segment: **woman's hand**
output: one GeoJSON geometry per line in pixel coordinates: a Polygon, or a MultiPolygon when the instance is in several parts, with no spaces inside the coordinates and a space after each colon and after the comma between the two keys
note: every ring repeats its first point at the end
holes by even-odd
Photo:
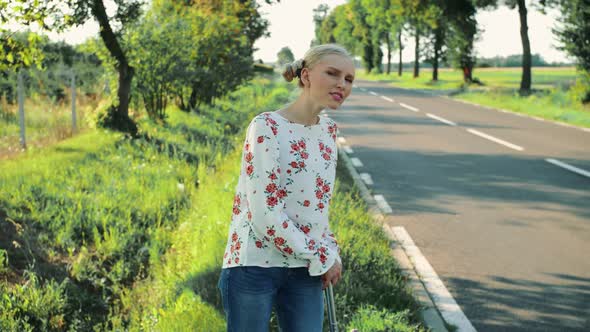
{"type": "Polygon", "coordinates": [[[326,289],[330,282],[334,287],[338,281],[339,281],[341,277],[342,267],[341,263],[337,260],[336,259],[334,263],[332,266],[327,272],[322,275],[323,288],[321,289],[326,289]]]}

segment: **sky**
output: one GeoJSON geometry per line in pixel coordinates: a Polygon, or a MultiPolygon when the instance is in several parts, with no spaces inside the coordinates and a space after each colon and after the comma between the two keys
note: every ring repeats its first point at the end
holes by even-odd
{"type": "MultiPolygon", "coordinates": [[[[287,46],[291,49],[296,59],[301,58],[309,47],[314,34],[313,9],[323,2],[331,8],[346,3],[346,0],[282,0],[269,6],[263,1],[259,1],[261,5],[260,11],[270,24],[269,29],[271,36],[259,39],[254,46],[259,49],[254,53],[254,59],[261,59],[266,62],[276,62],[277,54],[282,47],[287,46]]],[[[512,10],[502,7],[492,11],[480,11],[476,17],[479,27],[483,30],[480,40],[476,42],[475,47],[478,56],[483,57],[504,56],[522,53],[522,49],[519,31],[520,24],[517,9],[512,10]]],[[[556,49],[558,44],[551,30],[556,25],[555,17],[559,14],[555,10],[549,11],[547,15],[543,15],[530,6],[530,0],[527,0],[529,33],[532,54],[539,53],[547,62],[562,62],[571,61],[565,53],[556,49]]],[[[65,40],[69,43],[76,44],[81,42],[90,36],[97,35],[99,26],[94,22],[89,20],[86,24],[61,35],[49,34],[50,38],[54,40],[65,40]]],[[[412,61],[414,56],[413,40],[406,40],[406,46],[402,55],[404,61],[412,61]]],[[[398,62],[398,51],[392,54],[392,62],[398,62]]]]}

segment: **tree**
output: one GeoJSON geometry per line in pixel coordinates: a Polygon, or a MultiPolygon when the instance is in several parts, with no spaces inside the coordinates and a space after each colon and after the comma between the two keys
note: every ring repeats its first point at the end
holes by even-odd
{"type": "Polygon", "coordinates": [[[586,0],[561,0],[562,15],[559,19],[560,26],[552,30],[558,37],[561,44],[560,49],[565,51],[577,60],[577,67],[582,73],[581,78],[578,82],[576,89],[580,91],[580,99],[585,104],[590,103],[590,1],[586,0]]]}
{"type": "Polygon", "coordinates": [[[326,42],[322,40],[321,33],[322,25],[328,15],[329,8],[327,4],[321,4],[313,10],[313,17],[315,28],[315,39],[311,41],[311,46],[318,45],[326,42]]]}
{"type": "Polygon", "coordinates": [[[113,18],[107,15],[103,0],[69,0],[65,1],[53,0],[40,1],[36,0],[26,0],[12,1],[0,0],[0,16],[3,22],[13,21],[25,25],[37,23],[42,30],[59,32],[73,26],[81,25],[91,18],[96,20],[99,25],[101,38],[110,54],[115,60],[119,78],[117,100],[104,119],[105,126],[136,134],[137,127],[129,117],[128,112],[134,68],[129,65],[125,52],[119,41],[118,37],[127,25],[140,17],[143,0],[113,0],[117,8],[113,18]],[[113,25],[118,26],[118,30],[113,30],[113,25]]]}
{"type": "Polygon", "coordinates": [[[277,62],[280,66],[284,66],[285,64],[293,62],[295,60],[292,52],[289,47],[284,47],[278,52],[277,57],[277,62]]]}

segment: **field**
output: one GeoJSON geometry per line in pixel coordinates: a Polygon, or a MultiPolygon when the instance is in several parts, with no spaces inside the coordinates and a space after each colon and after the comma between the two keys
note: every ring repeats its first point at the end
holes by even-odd
{"type": "Polygon", "coordinates": [[[357,70],[357,78],[380,81],[399,87],[424,90],[439,94],[447,94],[455,98],[487,106],[540,117],[550,120],[562,122],[582,127],[590,128],[590,106],[581,104],[577,99],[577,94],[580,89],[575,68],[571,67],[533,67],[532,72],[532,94],[523,97],[517,92],[520,86],[521,72],[520,68],[476,68],[472,77],[479,79],[484,85],[471,84],[467,87],[463,86],[462,74],[459,70],[447,69],[439,70],[439,78],[438,82],[432,82],[432,70],[421,70],[418,78],[414,79],[412,71],[407,70],[399,77],[396,70],[389,74],[365,74],[363,70],[357,70]]]}

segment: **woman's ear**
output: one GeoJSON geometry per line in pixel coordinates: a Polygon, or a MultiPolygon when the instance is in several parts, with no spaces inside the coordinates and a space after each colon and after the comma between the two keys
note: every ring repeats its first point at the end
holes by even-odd
{"type": "Polygon", "coordinates": [[[310,86],[309,73],[309,68],[303,68],[300,75],[301,77],[301,81],[305,87],[309,87],[310,86]]]}

